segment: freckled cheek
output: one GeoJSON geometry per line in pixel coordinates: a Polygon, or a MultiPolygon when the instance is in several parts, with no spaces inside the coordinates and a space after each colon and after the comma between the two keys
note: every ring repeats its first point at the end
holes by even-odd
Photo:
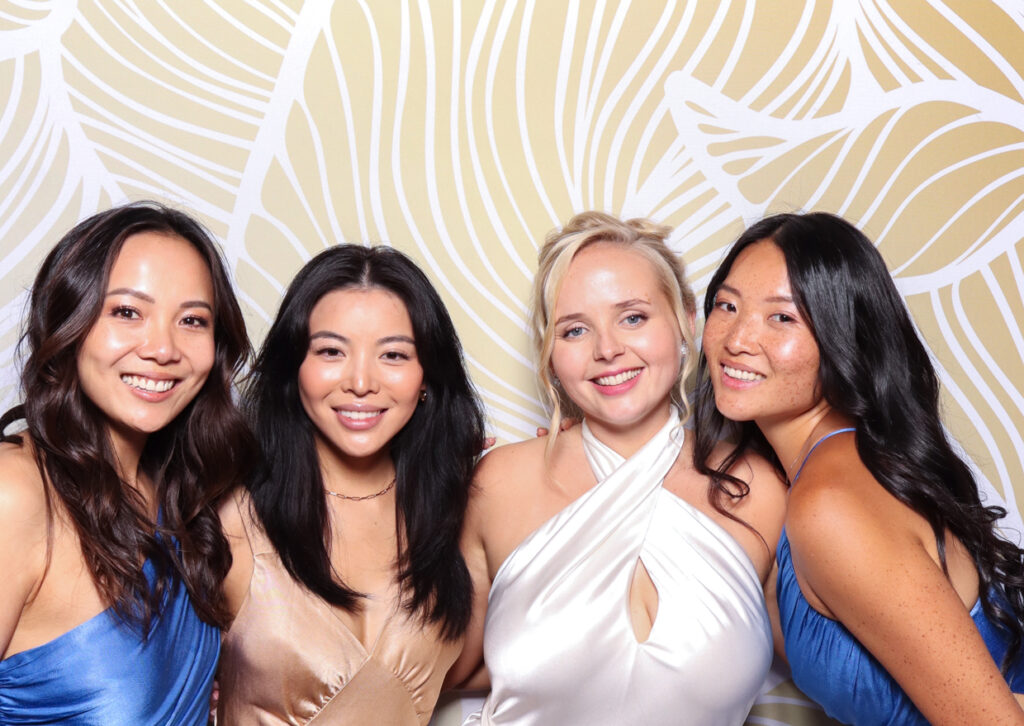
{"type": "Polygon", "coordinates": [[[805,341],[785,341],[776,348],[775,370],[780,376],[782,384],[780,394],[784,399],[794,404],[815,399],[819,396],[817,391],[818,371],[820,359],[816,348],[807,345],[805,341]]]}

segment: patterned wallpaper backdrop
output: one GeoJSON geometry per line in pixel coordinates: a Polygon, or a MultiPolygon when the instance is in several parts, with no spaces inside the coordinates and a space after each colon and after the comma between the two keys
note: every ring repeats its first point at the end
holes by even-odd
{"type": "MultiPolygon", "coordinates": [[[[1007,527],[1020,532],[1024,485],[1024,339],[1019,322],[1024,318],[1024,11],[1015,0],[727,0],[543,0],[224,0],[216,3],[152,0],[0,0],[0,405],[17,401],[15,348],[30,279],[46,251],[78,219],[126,199],[158,198],[197,212],[222,242],[235,276],[254,340],[261,339],[286,284],[305,259],[339,241],[387,242],[414,256],[441,289],[462,336],[495,433],[503,441],[522,439],[543,421],[527,340],[526,301],[538,243],[550,228],[584,208],[647,216],[675,226],[672,244],[685,258],[699,295],[729,242],[750,222],[771,211],[822,209],[845,215],[877,241],[936,359],[944,386],[946,421],[979,471],[990,501],[1008,505],[1007,527]]],[[[785,684],[756,706],[750,724],[822,722],[785,684]]]]}

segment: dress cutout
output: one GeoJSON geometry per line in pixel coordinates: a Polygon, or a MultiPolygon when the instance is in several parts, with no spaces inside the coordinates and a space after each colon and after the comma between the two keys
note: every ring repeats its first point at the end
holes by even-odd
{"type": "Polygon", "coordinates": [[[759,690],[772,659],[772,638],[761,586],[754,568],[743,548],[713,520],[661,486],[686,438],[675,412],[663,428],[628,461],[596,439],[585,422],[582,430],[585,453],[599,483],[529,535],[501,565],[492,584],[485,623],[484,652],[493,687],[480,712],[466,719],[465,726],[566,726],[579,723],[591,726],[696,726],[742,724],[759,690]],[[639,557],[658,591],[658,609],[648,640],[638,643],[629,614],[629,591],[639,557]]]}
{"type": "MultiPolygon", "coordinates": [[[[795,574],[788,537],[784,529],[777,547],[777,594],[786,653],[794,682],[805,694],[820,704],[830,717],[846,725],[928,726],[928,722],[898,684],[846,627],[814,610],[804,597],[795,574]]],[[[986,617],[979,600],[969,612],[997,665],[1001,662],[1007,648],[1007,637],[986,617]]],[[[1005,678],[1014,692],[1024,692],[1024,654],[1020,654],[1005,678]]],[[[841,428],[826,434],[813,445],[793,479],[795,484],[807,460],[818,445],[834,435],[856,431],[852,428],[841,428]]],[[[998,601],[1001,596],[994,589],[990,595],[998,601]]]]}
{"type": "MultiPolygon", "coordinates": [[[[148,637],[144,643],[136,626],[128,626],[108,609],[45,644],[15,654],[0,662],[0,724],[67,724],[71,726],[200,726],[207,724],[212,684],[220,645],[220,630],[201,621],[195,612],[183,583],[173,580],[159,615],[153,619],[148,637]]],[[[143,569],[152,584],[155,571],[148,560],[143,569]]]]}
{"type": "Polygon", "coordinates": [[[431,716],[445,675],[461,650],[461,641],[442,641],[439,626],[425,624],[398,606],[384,625],[369,653],[339,617],[343,611],[323,601],[291,577],[262,529],[255,524],[248,504],[237,501],[254,556],[254,567],[249,592],[223,641],[219,678],[220,690],[219,721],[220,726],[250,725],[313,724],[352,726],[426,726],[431,716]]]}

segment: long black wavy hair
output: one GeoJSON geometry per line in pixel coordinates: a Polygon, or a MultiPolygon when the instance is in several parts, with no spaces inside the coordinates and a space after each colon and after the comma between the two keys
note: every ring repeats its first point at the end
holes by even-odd
{"type": "MultiPolygon", "coordinates": [[[[818,386],[830,406],[855,422],[857,453],[874,478],[891,494],[927,520],[933,532],[944,572],[946,568],[946,531],[959,539],[971,554],[980,578],[980,599],[986,614],[1008,634],[1010,644],[1002,664],[1004,672],[1020,651],[1024,632],[1024,551],[998,535],[994,524],[1007,513],[999,506],[984,506],[969,468],[952,449],[941,423],[939,411],[939,380],[882,257],[871,241],[846,220],[826,213],[775,215],[754,224],[737,240],[710,281],[704,303],[705,317],[711,315],[716,295],[738,255],[750,245],[763,240],[773,241],[784,255],[795,304],[812,331],[820,353],[818,386]]],[[[720,487],[735,487],[738,480],[724,472],[747,450],[766,456],[785,479],[785,470],[754,422],[729,421],[717,410],[705,357],[701,355],[698,370],[694,464],[720,487]],[[709,465],[715,442],[726,437],[737,445],[716,470],[709,465]]]]}
{"type": "Polygon", "coordinates": [[[400,543],[398,580],[403,591],[403,607],[427,621],[441,623],[443,636],[453,640],[465,631],[470,613],[472,585],[458,545],[474,466],[484,437],[483,410],[469,379],[455,328],[443,303],[426,276],[408,257],[389,247],[345,244],[326,249],[307,263],[291,283],[259,353],[244,394],[244,407],[263,450],[262,466],[247,484],[254,510],[291,576],[325,601],[352,611],[359,610],[361,595],[336,578],[329,559],[330,526],[324,487],[315,442],[315,427],[306,414],[299,398],[298,372],[309,347],[309,318],[315,304],[334,290],[377,288],[394,294],[402,300],[411,319],[418,359],[423,369],[427,395],[389,446],[396,473],[396,504],[400,543]]]}
{"type": "MultiPolygon", "coordinates": [[[[207,623],[223,626],[228,622],[220,585],[230,566],[230,553],[216,513],[216,499],[240,481],[255,452],[254,440],[232,398],[232,382],[251,350],[241,312],[216,245],[200,224],[184,213],[152,202],[142,202],[103,211],[79,223],[62,238],[44,261],[32,288],[26,326],[19,345],[27,353],[21,379],[24,403],[7,411],[0,420],[0,433],[17,419],[25,419],[45,488],[51,534],[54,496],[75,528],[87,566],[102,598],[124,621],[141,625],[145,636],[172,579],[183,580],[198,614],[207,623]],[[76,364],[81,345],[102,311],[110,271],[126,239],[144,231],[182,238],[204,259],[212,278],[215,363],[198,394],[169,425],[148,437],[138,467],[153,480],[161,513],[159,526],[150,519],[137,492],[119,478],[106,417],[83,392],[76,364]],[[143,570],[143,559],[151,561],[157,575],[155,587],[150,588],[143,570]],[[169,537],[176,539],[178,547],[168,547],[169,537]]],[[[21,436],[11,434],[3,440],[20,443],[21,436]]]]}

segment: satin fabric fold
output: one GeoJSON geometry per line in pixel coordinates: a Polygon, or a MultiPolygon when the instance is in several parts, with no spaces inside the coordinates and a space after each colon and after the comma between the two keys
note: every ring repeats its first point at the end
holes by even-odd
{"type": "MultiPolygon", "coordinates": [[[[145,642],[136,628],[127,626],[108,609],[49,642],[0,660],[0,724],[68,724],[74,726],[198,726],[207,723],[213,678],[220,645],[220,630],[201,621],[195,613],[185,587],[175,580],[145,642]]],[[[143,569],[152,581],[153,567],[146,561],[143,569]]]]}
{"type": "Polygon", "coordinates": [[[247,504],[236,500],[253,550],[254,569],[247,597],[224,639],[220,673],[220,723],[224,725],[253,724],[276,726],[291,724],[427,726],[445,675],[461,649],[461,641],[443,641],[437,624],[427,624],[397,606],[397,592],[393,612],[370,648],[366,648],[341,620],[341,609],[327,603],[291,578],[263,530],[253,522],[247,504]]]}
{"type": "Polygon", "coordinates": [[[666,425],[631,458],[625,459],[597,439],[585,422],[582,430],[585,454],[599,483],[528,536],[498,569],[491,589],[485,626],[485,659],[491,674],[492,690],[481,711],[467,719],[466,726],[549,726],[560,724],[673,726],[742,723],[763,681],[771,660],[771,634],[760,583],[746,552],[717,523],[661,486],[684,444],[684,432],[674,411],[666,425]],[[638,642],[629,616],[629,591],[638,559],[642,561],[659,594],[657,615],[647,641],[638,642]]]}

